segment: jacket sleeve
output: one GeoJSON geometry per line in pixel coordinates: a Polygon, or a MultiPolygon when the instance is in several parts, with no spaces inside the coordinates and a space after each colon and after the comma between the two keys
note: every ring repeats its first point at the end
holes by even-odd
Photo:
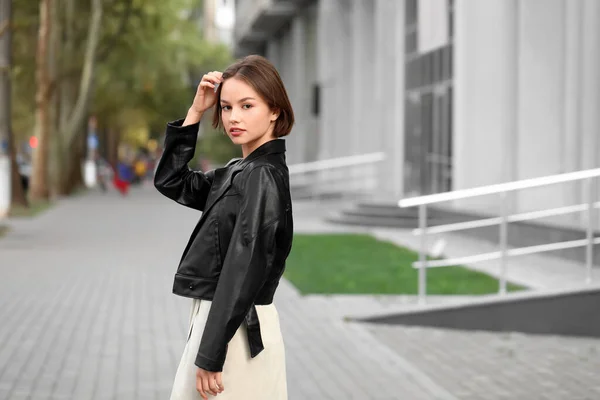
{"type": "Polygon", "coordinates": [[[167,124],[166,135],[163,154],[159,162],[155,173],[154,184],[157,190],[167,197],[185,206],[203,211],[214,177],[214,172],[210,171],[206,173],[191,170],[187,165],[194,156],[198,133],[199,123],[182,127],[183,120],[178,120],[167,124]]]}
{"type": "Polygon", "coordinates": [[[275,243],[275,234],[282,215],[281,196],[276,183],[276,172],[263,165],[251,171],[245,182],[235,224],[230,242],[223,264],[207,321],[195,362],[196,366],[211,371],[222,371],[228,344],[248,313],[268,275],[273,262],[275,243]]]}

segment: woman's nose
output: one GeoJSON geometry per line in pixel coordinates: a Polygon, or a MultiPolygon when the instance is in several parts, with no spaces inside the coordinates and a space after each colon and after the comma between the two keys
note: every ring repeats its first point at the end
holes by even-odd
{"type": "Polygon", "coordinates": [[[239,122],[239,117],[238,119],[237,114],[238,114],[235,108],[232,108],[229,118],[230,122],[239,122]]]}

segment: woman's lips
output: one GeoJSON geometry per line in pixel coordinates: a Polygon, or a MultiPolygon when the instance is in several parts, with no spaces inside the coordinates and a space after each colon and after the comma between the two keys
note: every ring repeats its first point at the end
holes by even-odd
{"type": "Polygon", "coordinates": [[[245,131],[245,130],[238,128],[233,128],[231,129],[230,130],[230,134],[233,136],[238,136],[242,135],[245,131]]]}

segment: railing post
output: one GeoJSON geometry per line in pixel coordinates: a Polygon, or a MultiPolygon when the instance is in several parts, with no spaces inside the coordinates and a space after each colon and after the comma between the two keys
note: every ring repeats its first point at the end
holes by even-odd
{"type": "Polygon", "coordinates": [[[507,290],[506,286],[507,260],[507,236],[508,231],[507,222],[508,207],[507,200],[507,192],[503,191],[505,192],[500,192],[501,208],[500,240],[500,251],[501,255],[500,260],[500,276],[499,293],[502,295],[506,294],[507,290]]]}
{"type": "Polygon", "coordinates": [[[594,210],[595,188],[595,178],[587,178],[588,194],[587,218],[588,216],[587,230],[586,261],[586,283],[591,283],[592,279],[593,255],[594,233],[594,210]]]}
{"type": "MultiPolygon", "coordinates": [[[[321,177],[316,177],[317,174],[315,174],[314,181],[317,185],[310,185],[309,183],[305,183],[309,188],[310,191],[311,189],[310,198],[311,202],[317,202],[318,198],[318,192],[320,184],[319,180],[320,178],[321,177]]],[[[309,182],[311,181],[310,177],[311,173],[305,173],[305,182],[309,182]]]]}
{"type": "Polygon", "coordinates": [[[421,233],[419,256],[420,265],[418,273],[418,300],[420,304],[424,304],[426,301],[426,285],[427,263],[427,235],[426,231],[427,225],[427,213],[426,204],[419,205],[419,226],[421,233]]]}

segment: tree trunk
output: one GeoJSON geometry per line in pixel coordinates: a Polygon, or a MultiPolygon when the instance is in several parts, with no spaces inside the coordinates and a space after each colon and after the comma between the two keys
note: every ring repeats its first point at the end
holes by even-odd
{"type": "MultiPolygon", "coordinates": [[[[76,189],[83,185],[82,162],[84,155],[84,144],[82,140],[77,140],[65,145],[61,150],[60,158],[62,159],[61,165],[60,178],[56,185],[57,194],[62,195],[69,195],[76,189]]],[[[85,135],[79,135],[78,138],[83,138],[85,135]]],[[[80,130],[84,130],[81,126],[80,130]]]]}
{"type": "Polygon", "coordinates": [[[118,161],[118,147],[120,139],[119,128],[112,126],[110,126],[106,129],[108,130],[107,147],[107,160],[111,165],[116,166],[118,161]]]}
{"type": "MultiPolygon", "coordinates": [[[[63,194],[68,194],[83,183],[81,168],[84,149],[80,142],[86,131],[83,127],[87,116],[94,72],[95,61],[100,34],[102,15],[102,0],[92,0],[92,7],[83,68],[77,92],[77,86],[71,82],[64,82],[65,86],[61,88],[59,125],[58,130],[62,136],[60,140],[62,150],[61,154],[62,160],[56,182],[60,182],[57,190],[63,194]]],[[[67,19],[65,26],[65,42],[63,50],[68,51],[74,39],[70,24],[74,23],[75,14],[73,10],[73,1],[69,0],[66,5],[67,19]]]]}
{"type": "Polygon", "coordinates": [[[10,176],[6,183],[7,187],[0,190],[7,190],[10,194],[8,198],[9,208],[16,205],[23,206],[28,205],[17,163],[16,151],[12,129],[11,118],[12,107],[11,84],[11,78],[10,73],[12,66],[12,0],[0,0],[0,25],[2,29],[0,33],[0,108],[0,144],[2,156],[9,157],[9,170],[10,176]]]}
{"type": "Polygon", "coordinates": [[[58,131],[59,127],[60,113],[62,109],[62,103],[59,96],[65,83],[64,81],[58,82],[58,61],[61,56],[61,44],[62,28],[63,28],[59,14],[62,10],[62,0],[53,0],[51,7],[49,16],[50,24],[47,57],[48,55],[48,74],[51,85],[48,95],[48,112],[50,113],[49,122],[51,133],[49,152],[48,173],[50,196],[60,195],[57,190],[59,173],[64,162],[62,149],[61,136],[58,131]]]}
{"type": "MultiPolygon", "coordinates": [[[[51,180],[52,193],[61,196],[69,194],[65,187],[65,170],[70,156],[62,132],[72,108],[72,103],[74,95],[74,77],[62,77],[57,83],[54,93],[53,100],[55,134],[52,141],[52,157],[51,180]]],[[[65,70],[71,66],[70,59],[64,55],[75,54],[73,43],[74,39],[73,31],[74,17],[74,0],[55,0],[55,7],[61,10],[62,18],[58,19],[58,12],[53,13],[53,26],[51,39],[54,61],[58,59],[62,61],[61,65],[54,64],[56,75],[63,74],[65,70]],[[56,71],[57,67],[61,72],[56,71]]]]}
{"type": "Polygon", "coordinates": [[[68,158],[66,173],[65,189],[70,194],[75,190],[83,186],[84,184],[82,172],[82,161],[84,157],[84,147],[82,141],[77,141],[71,144],[69,153],[72,156],[68,158]]]}
{"type": "Polygon", "coordinates": [[[13,145],[12,149],[11,160],[11,208],[15,206],[29,207],[29,203],[27,199],[21,178],[21,175],[19,174],[18,165],[16,161],[16,152],[13,145]]]}
{"type": "Polygon", "coordinates": [[[50,34],[50,24],[52,0],[40,0],[40,18],[38,36],[38,42],[36,58],[36,80],[37,84],[35,121],[36,125],[36,135],[38,138],[38,145],[33,154],[33,167],[30,190],[30,197],[32,200],[43,199],[47,199],[49,195],[48,176],[48,162],[50,130],[49,90],[50,84],[48,62],[48,49],[50,34]]]}
{"type": "Polygon", "coordinates": [[[90,26],[88,33],[83,69],[79,86],[79,93],[64,132],[67,144],[73,142],[80,131],[79,128],[86,119],[88,110],[89,101],[94,73],[95,59],[99,42],[102,16],[102,0],[92,0],[92,10],[90,26]]]}

